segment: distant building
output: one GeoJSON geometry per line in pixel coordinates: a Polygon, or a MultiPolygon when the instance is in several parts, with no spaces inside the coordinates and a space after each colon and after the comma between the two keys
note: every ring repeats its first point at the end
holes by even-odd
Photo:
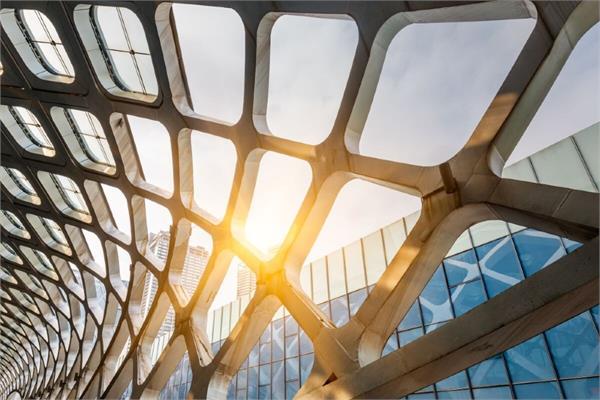
{"type": "Polygon", "coordinates": [[[256,279],[254,273],[246,266],[242,263],[238,261],[237,270],[237,298],[252,294],[256,289],[256,279]]]}
{"type": "MultiPolygon", "coordinates": [[[[206,249],[200,246],[189,246],[188,250],[184,263],[181,279],[181,283],[184,289],[189,296],[193,294],[200,279],[206,267],[210,254],[206,249]]],[[[170,239],[170,232],[162,231],[157,234],[150,234],[149,249],[162,261],[166,261],[170,239]]],[[[142,309],[144,313],[148,312],[157,290],[158,283],[149,272],[145,279],[145,283],[142,298],[142,309]]],[[[174,329],[174,315],[169,313],[159,331],[158,336],[164,333],[171,333],[174,329]]]]}

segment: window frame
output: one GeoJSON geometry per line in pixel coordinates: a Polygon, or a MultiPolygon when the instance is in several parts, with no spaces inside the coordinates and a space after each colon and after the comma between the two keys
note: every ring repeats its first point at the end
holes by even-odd
{"type": "MultiPolygon", "coordinates": [[[[56,42],[52,39],[45,22],[42,18],[42,15],[51,23],[50,19],[46,16],[41,11],[33,9],[29,10],[34,12],[40,20],[40,24],[50,40],[50,42],[41,42],[35,39],[32,34],[28,23],[25,18],[23,9],[15,10],[15,21],[34,56],[41,66],[46,69],[48,73],[61,77],[70,78],[74,78],[75,75],[73,66],[69,59],[65,48],[66,61],[60,54],[57,49],[58,44],[64,47],[62,40],[60,42],[56,42]],[[38,43],[46,43],[51,45],[63,67],[66,73],[63,73],[56,69],[48,60],[38,43]]],[[[55,31],[57,29],[52,26],[55,31]]]]}
{"type": "MultiPolygon", "coordinates": [[[[111,152],[106,135],[103,130],[99,132],[92,132],[98,136],[92,137],[98,141],[106,159],[102,161],[91,149],[85,136],[91,136],[91,134],[82,132],[76,121],[76,119],[71,109],[62,108],[64,115],[76,139],[82,150],[89,159],[91,161],[97,164],[111,168],[115,167],[114,159],[111,152]],[[103,145],[102,140],[106,143],[106,146],[103,145]]],[[[89,119],[91,127],[94,127],[92,118],[96,118],[91,113],[81,110],[76,110],[86,113],[86,117],[89,119]]]]}
{"type": "MultiPolygon", "coordinates": [[[[128,86],[121,77],[121,75],[110,52],[113,51],[125,52],[121,50],[114,50],[109,47],[98,20],[97,10],[99,6],[94,5],[89,8],[89,14],[90,24],[99,49],[106,67],[108,74],[116,86],[122,91],[145,96],[155,96],[159,93],[153,93],[146,89],[145,81],[135,56],[137,54],[151,56],[150,52],[146,53],[138,52],[134,50],[128,37],[129,33],[124,20],[121,9],[125,7],[113,6],[103,6],[115,8],[119,16],[120,23],[126,38],[129,49],[128,53],[132,55],[133,63],[137,77],[142,88],[141,92],[133,89],[128,86]]],[[[132,11],[128,9],[130,11],[139,19],[139,17],[132,11]]],[[[158,83],[154,74],[157,85],[158,90],[158,83]]],[[[145,32],[143,32],[146,42],[145,32]]]]}

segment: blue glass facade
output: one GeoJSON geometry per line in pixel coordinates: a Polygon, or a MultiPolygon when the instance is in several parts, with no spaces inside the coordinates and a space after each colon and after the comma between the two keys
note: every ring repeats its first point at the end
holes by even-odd
{"type": "MultiPolygon", "coordinates": [[[[462,237],[461,249],[468,248],[445,258],[403,320],[390,337],[383,351],[385,355],[465,313],[576,249],[580,244],[556,236],[495,221],[470,228],[462,237]],[[490,235],[490,227],[496,232],[490,235]]],[[[545,399],[555,398],[594,399],[599,398],[598,384],[599,366],[598,342],[599,313],[597,306],[505,352],[408,396],[409,399],[502,399],[506,398],[545,399]]],[[[292,398],[306,379],[313,365],[313,348],[309,339],[292,317],[282,310],[267,328],[230,384],[227,397],[243,399],[292,398]]],[[[339,326],[347,322],[365,300],[371,286],[367,286],[320,303],[320,307],[339,326]]],[[[179,366],[161,393],[161,399],[185,398],[192,378],[186,353],[179,366]]],[[[372,246],[361,245],[363,263],[370,258],[364,253],[375,251],[387,254],[390,246],[387,239],[390,235],[385,229],[380,232],[382,250],[377,250],[372,246]]],[[[348,276],[349,257],[343,252],[344,275],[348,276]]],[[[213,351],[217,352],[224,340],[213,342],[213,351]]],[[[314,277],[316,261],[311,268],[311,281],[314,277]]],[[[310,293],[313,300],[315,292],[313,280],[310,293]]],[[[331,260],[322,264],[328,271],[331,260]]],[[[367,271],[362,282],[369,282],[367,271]]]]}

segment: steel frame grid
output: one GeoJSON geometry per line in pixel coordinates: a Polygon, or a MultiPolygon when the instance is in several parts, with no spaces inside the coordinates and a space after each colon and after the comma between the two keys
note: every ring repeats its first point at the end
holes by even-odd
{"type": "MultiPolygon", "coordinates": [[[[14,198],[2,187],[2,208],[17,214],[29,232],[35,232],[25,213],[54,219],[66,233],[74,254],[68,256],[49,247],[35,235],[26,240],[2,230],[2,241],[11,244],[25,262],[18,245],[32,247],[56,259],[72,261],[84,274],[85,298],[62,279],[56,284],[69,295],[68,311],[30,291],[16,274],[16,283],[3,281],[3,286],[27,292],[45,306],[42,314],[57,314],[56,325],[70,324],[73,339],[68,348],[53,330],[20,319],[13,310],[25,308],[10,293],[1,303],[15,306],[1,310],[0,397],[18,389],[24,397],[118,397],[132,381],[132,398],[156,397],[187,349],[194,377],[189,397],[224,397],[229,382],[278,308],[283,304],[314,343],[316,365],[297,397],[401,397],[496,354],[598,303],[598,194],[504,179],[497,177],[579,38],[600,19],[594,2],[512,2],[508,3],[430,2],[192,2],[234,8],[245,26],[245,59],[244,104],[241,120],[232,127],[198,117],[189,109],[181,65],[164,61],[179,59],[168,2],[93,2],[130,8],[142,20],[160,90],[155,100],[123,98],[102,89],[72,16],[77,3],[64,2],[5,1],[2,7],[39,9],[54,23],[72,62],[77,75],[71,84],[43,80],[29,71],[10,42],[2,39],[2,104],[23,106],[35,113],[58,151],[52,158],[25,152],[2,127],[2,166],[18,168],[30,181],[43,202],[37,207],[14,198]],[[356,138],[347,131],[360,132],[369,110],[386,49],[394,35],[409,23],[516,18],[537,17],[537,24],[507,78],[464,148],[450,160],[436,167],[422,167],[364,157],[347,150],[355,148],[356,138]],[[340,188],[355,176],[422,197],[422,215],[390,265],[355,316],[344,326],[337,329],[300,288],[299,271],[340,188]],[[500,219],[585,242],[583,248],[447,325],[382,359],[381,349],[456,238],[469,226],[487,219],[500,219]],[[288,13],[345,15],[353,18],[359,28],[359,44],[333,129],[324,143],[312,146],[278,138],[265,130],[270,30],[278,16],[288,13]],[[308,161],[313,173],[312,185],[277,256],[264,262],[238,233],[245,219],[256,179],[258,162],[266,151],[273,151],[308,161]],[[189,136],[192,129],[231,139],[239,156],[229,206],[224,220],[215,226],[192,202],[192,174],[189,136]],[[220,351],[214,356],[203,330],[213,291],[219,287],[234,253],[258,276],[256,293],[220,351]],[[81,167],[71,156],[49,113],[53,105],[89,110],[100,120],[115,159],[117,172],[110,177],[81,167]],[[171,136],[175,195],[171,196],[145,182],[124,119],[125,113],[161,121],[171,136]],[[185,306],[173,272],[187,249],[191,223],[210,233],[215,245],[206,270],[190,302],[185,306]],[[36,177],[39,170],[68,176],[81,187],[93,222],[87,223],[60,214],[36,177]],[[144,198],[168,207],[173,219],[169,255],[164,269],[156,267],[140,247],[146,241],[144,198]],[[91,230],[103,241],[114,241],[130,253],[133,266],[125,300],[111,277],[118,273],[109,261],[104,275],[93,262],[79,228],[91,230]],[[118,234],[98,182],[118,187],[129,200],[132,240],[118,234]],[[176,312],[175,332],[152,370],[146,355],[170,304],[176,312]],[[145,268],[158,279],[158,292],[145,321],[138,313],[145,268]],[[67,315],[78,315],[75,298],[82,303],[86,323],[81,336],[67,315]],[[92,275],[106,286],[107,303],[98,306],[92,275]],[[74,368],[55,368],[75,350],[74,368]],[[131,349],[119,367],[117,357],[129,337],[131,349]],[[92,344],[87,362],[82,362],[82,347],[92,344]],[[98,340],[93,340],[92,323],[98,327],[98,340]]],[[[32,273],[28,268],[3,259],[8,269],[32,273]]]]}

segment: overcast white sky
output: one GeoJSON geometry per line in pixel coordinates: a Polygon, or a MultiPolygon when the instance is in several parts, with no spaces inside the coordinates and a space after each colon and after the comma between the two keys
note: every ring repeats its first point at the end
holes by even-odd
{"type": "MultiPolygon", "coordinates": [[[[532,20],[432,24],[417,24],[404,29],[392,41],[360,145],[361,153],[371,156],[422,165],[434,165],[451,157],[464,145],[514,62],[534,25],[532,20]]],[[[357,44],[358,34],[354,21],[290,16],[278,20],[273,28],[269,96],[267,119],[271,131],[276,135],[312,144],[318,143],[326,138],[333,124],[357,44]]],[[[173,8],[194,109],[198,114],[231,124],[239,120],[243,95],[244,34],[241,19],[232,11],[218,8],[176,4],[173,8]]],[[[598,30],[597,25],[580,43],[543,107],[509,161],[514,162],[598,121],[598,30]]],[[[361,180],[354,180],[343,188],[308,259],[317,258],[419,209],[420,201],[408,195],[361,180]]],[[[259,201],[252,205],[246,232],[253,244],[267,250],[283,239],[312,178],[305,162],[270,153],[261,164],[256,194],[259,201]]],[[[204,201],[204,208],[221,218],[228,199],[235,156],[229,144],[205,138],[196,140],[194,167],[207,182],[201,193],[196,193],[196,201],[204,201]]],[[[161,187],[172,191],[172,169],[166,133],[159,123],[130,117],[146,178],[161,187]]],[[[152,232],[168,227],[168,218],[150,215],[152,232]]],[[[231,268],[224,290],[235,297],[235,268],[231,268]]],[[[218,303],[226,302],[229,295],[221,295],[218,303]]],[[[117,218],[127,218],[121,211],[115,211],[117,218]]]]}

